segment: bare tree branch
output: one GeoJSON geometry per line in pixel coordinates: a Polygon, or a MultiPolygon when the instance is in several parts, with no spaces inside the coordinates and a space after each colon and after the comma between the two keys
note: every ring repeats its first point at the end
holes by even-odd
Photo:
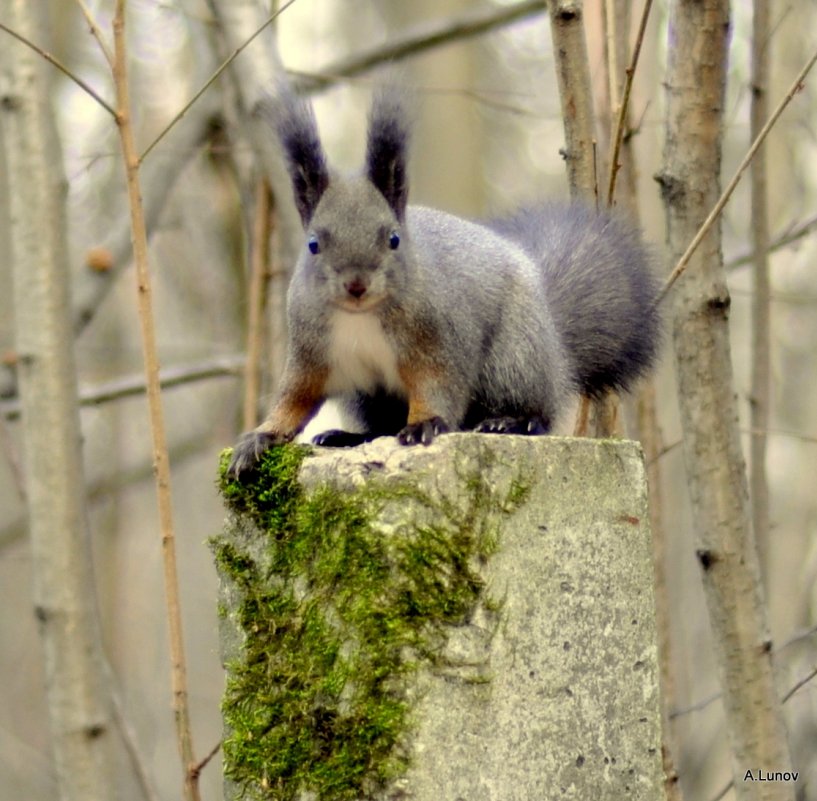
{"type": "Polygon", "coordinates": [[[112,116],[115,117],[116,112],[110,104],[106,101],[88,84],[66,67],[55,57],[15,30],[0,22],[0,30],[4,31],[31,49],[55,67],[67,77],[81,88],[112,116]]]}
{"type": "Polygon", "coordinates": [[[20,499],[26,504],[27,499],[26,488],[19,456],[15,447],[7,424],[3,415],[0,415],[0,449],[4,453],[12,475],[16,490],[20,499]]]}
{"type": "Polygon", "coordinates": [[[547,0],[525,0],[506,6],[469,12],[458,18],[432,22],[409,30],[385,43],[328,64],[314,73],[292,73],[298,78],[297,83],[301,90],[308,93],[327,87],[340,79],[354,77],[386,63],[392,63],[459,40],[483,34],[531,16],[543,13],[547,7],[547,0]]]}
{"type": "MultiPolygon", "coordinates": [[[[793,685],[781,699],[781,703],[785,703],[804,686],[817,677],[817,666],[793,685]]],[[[720,801],[735,785],[734,779],[731,779],[710,801],[720,801]]]]}
{"type": "MultiPolygon", "coordinates": [[[[221,119],[221,100],[217,92],[211,92],[176,124],[163,143],[140,168],[140,181],[146,226],[149,236],[156,230],[167,200],[179,176],[212,133],[214,122],[221,119]]],[[[95,316],[119,274],[131,263],[133,254],[129,217],[123,210],[120,224],[102,241],[94,243],[95,247],[87,251],[84,269],[74,271],[72,315],[76,334],[81,333],[95,316]],[[103,271],[91,269],[88,263],[88,255],[94,250],[108,253],[109,269],[103,271]]],[[[212,71],[213,59],[211,49],[199,45],[195,49],[195,77],[201,79],[212,71]]],[[[205,35],[194,19],[188,17],[189,35],[192,42],[202,41],[205,35]]],[[[121,177],[115,174],[110,180],[120,181],[121,177]]]]}
{"type": "Polygon", "coordinates": [[[212,760],[218,753],[222,746],[222,741],[220,740],[215,745],[191,770],[191,774],[198,778],[203,770],[212,760]]]}
{"type": "Polygon", "coordinates": [[[254,33],[244,40],[218,68],[187,103],[145,149],[139,157],[139,162],[143,161],[158,143],[187,112],[221,75],[240,54],[288,8],[297,0],[289,0],[268,17],[265,22],[256,29],[254,33]]]}
{"type": "MultiPolygon", "coordinates": [[[[131,467],[122,467],[86,486],[86,501],[90,504],[106,499],[116,492],[153,477],[153,465],[151,457],[131,467]]],[[[174,443],[172,454],[174,465],[180,465],[191,458],[200,456],[213,447],[206,438],[202,438],[200,432],[174,443]]],[[[26,533],[26,517],[20,516],[0,526],[0,553],[6,548],[18,544],[26,533]]]]}
{"type": "Polygon", "coordinates": [[[674,283],[686,269],[692,256],[717,220],[745,171],[780,116],[797,93],[802,89],[805,79],[817,59],[817,51],[815,51],[796,78],[789,89],[755,139],[732,178],[680,258],[667,280],[660,296],[659,302],[664,299],[674,283]]]}
{"type": "Polygon", "coordinates": [[[630,97],[633,81],[639,58],[647,24],[653,0],[645,0],[644,6],[629,66],[627,67],[625,81],[612,140],[607,197],[607,205],[612,206],[614,202],[616,181],[619,168],[618,160],[625,130],[630,97]]]}
{"type": "Polygon", "coordinates": [[[84,0],[75,0],[81,11],[92,34],[96,40],[110,68],[113,69],[114,61],[114,56],[112,51],[105,41],[104,35],[98,26],[90,10],[84,0]]]}
{"type": "Polygon", "coordinates": [[[139,748],[136,734],[125,712],[123,701],[120,692],[114,687],[113,678],[113,671],[109,663],[105,664],[112,690],[112,704],[114,719],[118,728],[132,767],[141,790],[145,801],[160,801],[160,797],[148,772],[146,765],[146,760],[139,748]]]}
{"type": "MultiPolygon", "coordinates": [[[[798,224],[792,224],[769,244],[767,252],[770,254],[778,251],[817,231],[817,214],[798,224]]],[[[732,270],[752,263],[755,258],[755,251],[736,256],[725,264],[727,270],[732,270]]]]}
{"type": "MultiPolygon", "coordinates": [[[[221,377],[236,377],[242,375],[246,359],[243,355],[218,357],[197,363],[160,369],[159,380],[161,389],[168,389],[203,380],[221,377]]],[[[144,394],[147,390],[144,374],[120,378],[90,387],[79,387],[79,402],[81,406],[94,406],[113,401],[144,394]]],[[[0,420],[4,419],[13,420],[19,418],[21,409],[19,400],[0,401],[0,420]]]]}
{"type": "Polygon", "coordinates": [[[114,45],[114,65],[113,74],[117,100],[117,122],[120,135],[128,189],[137,284],[137,302],[145,366],[148,405],[153,446],[155,479],[160,522],[171,661],[173,704],[179,750],[183,769],[183,795],[186,801],[200,801],[198,778],[190,773],[195,763],[188,700],[186,664],[182,628],[172,506],[169,460],[159,380],[159,364],[152,301],[152,292],[147,247],[147,234],[139,181],[139,159],[131,123],[131,109],[127,72],[127,56],[125,34],[125,0],[117,0],[113,23],[114,45]]]}

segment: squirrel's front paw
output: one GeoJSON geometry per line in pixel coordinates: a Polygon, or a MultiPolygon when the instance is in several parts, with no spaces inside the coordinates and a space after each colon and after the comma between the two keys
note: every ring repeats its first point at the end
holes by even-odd
{"type": "Polygon", "coordinates": [[[449,425],[440,417],[435,416],[430,419],[407,425],[397,434],[398,441],[403,445],[417,445],[415,444],[429,445],[437,435],[450,431],[449,425]]]}
{"type": "Polygon", "coordinates": [[[241,473],[250,470],[255,467],[263,453],[271,447],[285,442],[291,439],[276,432],[254,430],[243,434],[234,448],[231,461],[227,470],[227,474],[230,478],[237,479],[241,473]]]}

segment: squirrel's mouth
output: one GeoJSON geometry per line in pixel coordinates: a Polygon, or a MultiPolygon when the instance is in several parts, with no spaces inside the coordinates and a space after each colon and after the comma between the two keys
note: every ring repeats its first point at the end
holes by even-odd
{"type": "Polygon", "coordinates": [[[353,297],[348,295],[334,299],[334,305],[344,311],[355,313],[362,313],[371,311],[381,304],[386,298],[386,294],[370,294],[368,293],[360,297],[353,297]]]}

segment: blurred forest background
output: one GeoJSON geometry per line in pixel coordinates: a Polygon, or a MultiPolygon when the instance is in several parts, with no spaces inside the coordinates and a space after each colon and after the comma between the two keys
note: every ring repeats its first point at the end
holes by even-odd
{"type": "MultiPolygon", "coordinates": [[[[368,97],[382,75],[362,68],[363,56],[420,29],[490,7],[465,0],[296,0],[219,78],[145,160],[143,176],[162,367],[187,379],[163,393],[168,426],[194,739],[202,755],[219,742],[223,676],[218,656],[215,571],[205,540],[218,530],[224,513],[215,489],[217,456],[241,431],[242,369],[246,338],[248,271],[261,177],[272,180],[275,205],[263,394],[274,390],[283,341],[282,296],[299,232],[286,181],[271,154],[271,136],[249,119],[246,111],[274,74],[272,36],[288,71],[312,91],[324,143],[334,165],[353,170],[361,163],[368,97]]],[[[180,770],[173,726],[160,545],[145,397],[126,388],[140,383],[141,358],[129,250],[127,200],[116,129],[110,117],[77,85],[52,69],[53,94],[67,181],[79,385],[86,399],[81,416],[94,565],[106,653],[121,708],[157,799],[178,798],[180,770]]],[[[774,129],[768,145],[772,237],[780,241],[772,256],[772,397],[767,460],[773,536],[765,558],[766,592],[782,695],[810,670],[817,659],[817,253],[817,80],[809,81],[774,129]]],[[[562,126],[547,16],[542,9],[501,28],[398,58],[401,79],[416,90],[417,117],[410,172],[412,201],[469,216],[489,214],[538,196],[567,197],[562,126]]],[[[0,157],[0,410],[0,801],[37,801],[56,797],[44,690],[43,655],[32,607],[30,559],[20,486],[20,440],[12,365],[14,349],[10,261],[5,243],[9,201],[0,157]]],[[[681,783],[686,799],[713,799],[732,774],[690,517],[670,352],[656,379],[664,450],[660,457],[663,520],[667,533],[673,682],[667,697],[681,783]]],[[[136,0],[129,4],[130,71],[137,140],[144,149],[219,65],[270,13],[266,3],[136,0]]],[[[667,0],[655,1],[630,104],[638,215],[646,237],[661,255],[666,223],[658,185],[664,139],[667,0]]],[[[745,444],[748,454],[751,272],[743,258],[750,252],[748,183],[740,186],[723,216],[724,256],[729,267],[732,349],[745,444]]],[[[35,40],[105,97],[112,97],[110,74],[76,4],[50,0],[48,23],[35,40]]],[[[776,104],[816,44],[817,6],[812,0],[778,0],[772,10],[770,103],[776,104]]],[[[730,177],[749,145],[751,3],[735,2],[724,145],[724,176],[730,177]]],[[[817,680],[804,685],[785,706],[801,798],[817,800],[817,680]]],[[[586,0],[585,11],[597,113],[606,117],[601,0],[586,0]]],[[[202,798],[222,797],[218,756],[201,774],[202,798]]],[[[123,801],[146,798],[124,761],[116,781],[123,801]]],[[[94,2],[92,11],[106,32],[112,12],[107,2],[94,2]]],[[[0,31],[0,49],[10,58],[23,47],[0,31]]]]}

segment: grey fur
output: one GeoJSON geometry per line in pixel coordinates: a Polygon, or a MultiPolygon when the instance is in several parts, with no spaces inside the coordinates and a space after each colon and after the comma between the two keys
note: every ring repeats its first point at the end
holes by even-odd
{"type": "Polygon", "coordinates": [[[598,396],[609,390],[626,390],[655,363],[660,346],[661,321],[657,305],[660,283],[651,263],[651,254],[641,241],[636,229],[616,214],[595,211],[582,204],[543,203],[537,206],[521,209],[508,216],[488,223],[492,229],[523,247],[539,266],[545,285],[549,308],[569,355],[573,382],[579,391],[589,396],[598,396]]]}
{"type": "Polygon", "coordinates": [[[400,221],[404,218],[408,195],[407,152],[410,135],[409,124],[401,91],[393,88],[380,89],[374,96],[369,118],[366,159],[366,174],[372,184],[380,190],[400,221]]]}
{"type": "Polygon", "coordinates": [[[403,443],[427,442],[441,431],[480,426],[487,431],[546,432],[572,393],[600,394],[609,388],[625,389],[653,365],[659,348],[658,282],[637,232],[621,219],[574,204],[544,203],[488,223],[470,222],[438,210],[407,205],[406,152],[410,127],[398,96],[389,93],[377,95],[370,117],[366,163],[362,175],[341,178],[328,173],[310,107],[286,94],[274,104],[275,126],[287,155],[297,205],[302,212],[307,239],[294,272],[288,295],[289,349],[281,391],[267,421],[237,446],[232,469],[235,474],[253,465],[259,450],[295,436],[325,397],[339,397],[358,415],[368,435],[397,434],[403,443]],[[414,421],[406,425],[412,407],[414,421]]]}
{"type": "Polygon", "coordinates": [[[320,141],[314,112],[310,104],[293,93],[285,82],[277,84],[275,93],[262,99],[254,110],[255,114],[268,121],[275,129],[282,148],[293,184],[295,201],[304,226],[307,226],[322,195],[329,183],[330,176],[325,157],[320,141]]]}

